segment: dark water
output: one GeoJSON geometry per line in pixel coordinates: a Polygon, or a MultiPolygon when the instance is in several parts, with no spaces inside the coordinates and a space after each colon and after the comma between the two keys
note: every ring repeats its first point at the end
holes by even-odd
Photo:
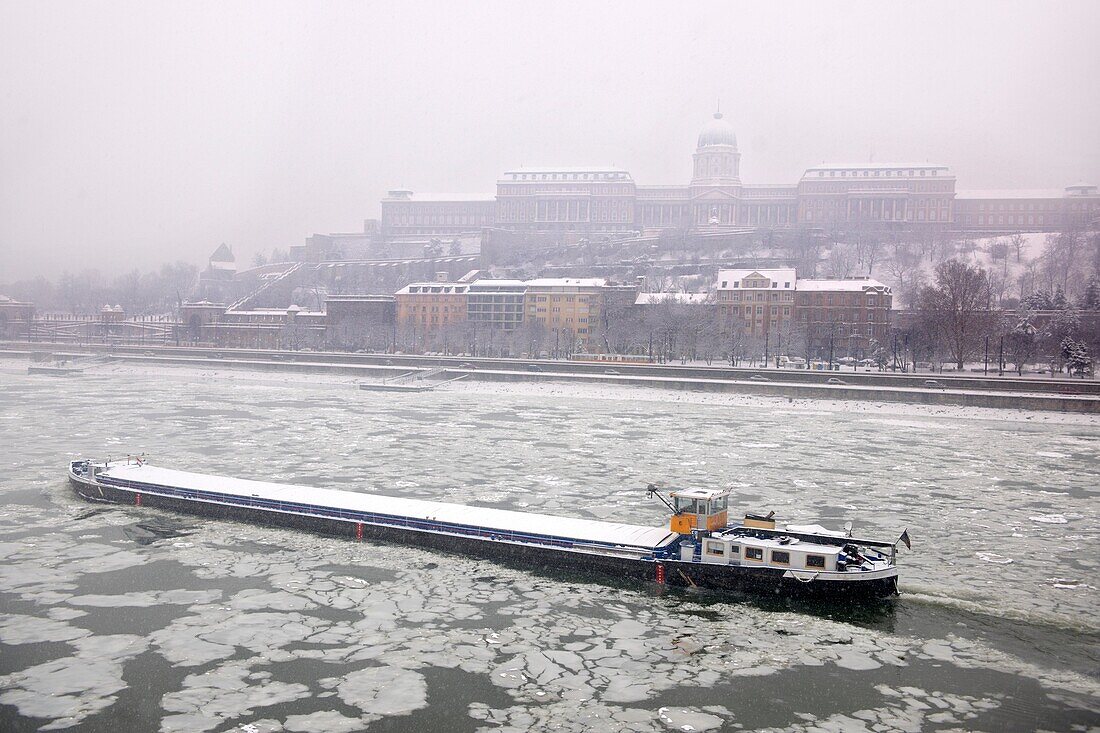
{"type": "Polygon", "coordinates": [[[1100,622],[1096,621],[1100,424],[1084,420],[1004,419],[888,407],[839,413],[816,405],[697,397],[685,403],[658,391],[571,392],[561,387],[498,394],[483,386],[412,395],[357,392],[345,385],[236,382],[184,372],[101,374],[60,381],[21,375],[10,364],[0,375],[0,496],[0,731],[107,731],[741,730],[1083,730],[1100,724],[1100,622]],[[738,503],[773,508],[788,522],[854,520],[862,533],[889,536],[908,526],[915,552],[903,555],[903,598],[876,608],[810,607],[603,583],[396,546],[369,546],[272,529],[168,515],[130,507],[95,507],[73,497],[62,475],[69,457],[146,451],[160,464],[199,471],[643,523],[663,523],[662,507],[646,500],[640,488],[657,479],[673,485],[734,484],[738,503]]]}

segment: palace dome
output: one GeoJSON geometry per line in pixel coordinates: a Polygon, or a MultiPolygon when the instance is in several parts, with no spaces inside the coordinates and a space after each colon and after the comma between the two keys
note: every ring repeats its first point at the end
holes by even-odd
{"type": "Polygon", "coordinates": [[[699,134],[697,147],[700,148],[717,145],[737,146],[736,136],[732,125],[723,119],[721,112],[716,112],[711,120],[707,123],[699,134]]]}

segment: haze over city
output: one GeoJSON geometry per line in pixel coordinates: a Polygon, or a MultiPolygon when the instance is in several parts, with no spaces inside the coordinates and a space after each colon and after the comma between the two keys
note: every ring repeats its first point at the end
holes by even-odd
{"type": "Polygon", "coordinates": [[[0,731],[195,733],[669,733],[823,733],[1100,730],[1100,94],[1100,2],[556,2],[0,1],[0,621],[0,731]]]}
{"type": "Polygon", "coordinates": [[[745,182],[788,183],[819,163],[932,163],[948,166],[964,188],[1054,188],[1100,181],[1100,98],[1094,92],[1100,52],[1095,42],[1100,4],[966,3],[794,5],[608,3],[362,4],[89,3],[77,5],[9,2],[0,6],[0,281],[97,268],[150,270],[175,259],[198,264],[223,241],[245,262],[255,253],[301,243],[310,233],[360,230],[389,188],[492,194],[498,175],[519,165],[617,165],[645,184],[686,183],[696,133],[717,103],[738,133],[745,182]]]}

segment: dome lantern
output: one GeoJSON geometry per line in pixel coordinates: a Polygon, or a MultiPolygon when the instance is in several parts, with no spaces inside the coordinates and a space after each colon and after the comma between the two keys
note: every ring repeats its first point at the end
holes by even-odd
{"type": "Polygon", "coordinates": [[[713,118],[703,128],[698,137],[698,149],[717,145],[737,146],[736,136],[732,125],[724,119],[721,111],[715,111],[713,118]]]}

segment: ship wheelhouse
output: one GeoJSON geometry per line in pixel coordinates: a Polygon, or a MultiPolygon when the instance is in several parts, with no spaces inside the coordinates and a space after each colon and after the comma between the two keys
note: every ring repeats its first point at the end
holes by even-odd
{"type": "Polygon", "coordinates": [[[700,531],[714,532],[725,528],[728,523],[728,508],[729,490],[695,488],[674,491],[670,493],[673,512],[670,522],[670,531],[686,536],[700,531]]]}

